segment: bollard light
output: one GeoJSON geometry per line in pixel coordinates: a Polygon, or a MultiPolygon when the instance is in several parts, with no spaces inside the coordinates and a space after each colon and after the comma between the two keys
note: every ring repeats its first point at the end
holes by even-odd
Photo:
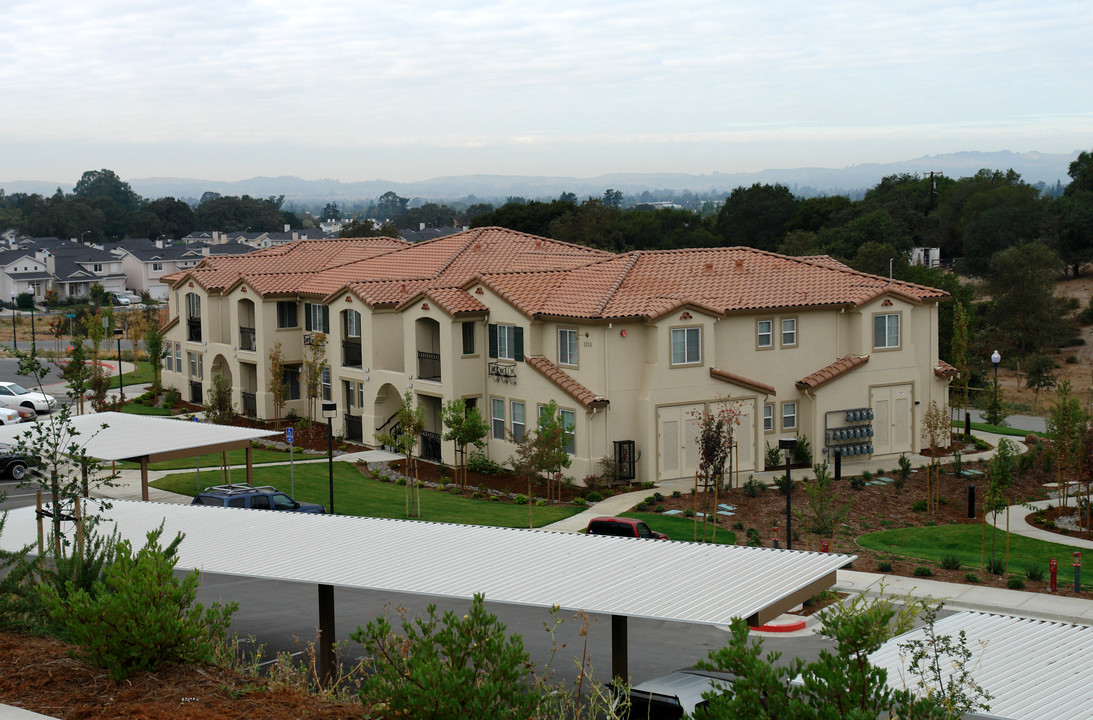
{"type": "Polygon", "coordinates": [[[785,452],[785,471],[786,493],[786,524],[787,530],[786,549],[792,549],[792,513],[791,504],[792,484],[790,467],[791,461],[791,454],[798,444],[796,438],[788,438],[784,439],[779,439],[779,448],[785,452]]]}

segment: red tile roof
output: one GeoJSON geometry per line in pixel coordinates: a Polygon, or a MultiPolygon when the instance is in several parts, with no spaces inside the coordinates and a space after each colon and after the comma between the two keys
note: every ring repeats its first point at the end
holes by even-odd
{"type": "Polygon", "coordinates": [[[711,377],[729,382],[736,385],[770,395],[776,395],[775,387],[730,372],[711,367],[710,372],[711,377]]]}
{"type": "MultiPolygon", "coordinates": [[[[621,255],[489,226],[415,244],[383,238],[294,242],[248,255],[207,258],[197,268],[171,276],[178,284],[188,278],[210,291],[225,291],[244,281],[262,295],[303,294],[325,297],[347,288],[372,305],[398,305],[426,290],[465,288],[478,280],[529,316],[596,319],[639,318],[654,320],[685,305],[713,314],[827,306],[856,307],[889,293],[914,302],[938,301],[949,296],[944,291],[858,272],[826,256],[795,258],[744,247],[631,252],[621,255]]],[[[445,302],[471,306],[453,292],[445,302]]]]}
{"type": "Polygon", "coordinates": [[[850,355],[840,359],[796,382],[796,388],[803,390],[816,389],[829,381],[869,361],[869,355],[854,356],[850,355]]]}
{"type": "Polygon", "coordinates": [[[957,368],[946,362],[939,359],[938,363],[934,368],[935,375],[939,377],[951,377],[957,374],[958,372],[957,368]]]}
{"type": "Polygon", "coordinates": [[[594,393],[542,356],[526,356],[525,363],[538,371],[551,382],[569,395],[586,409],[608,406],[609,402],[606,398],[594,393]]]}

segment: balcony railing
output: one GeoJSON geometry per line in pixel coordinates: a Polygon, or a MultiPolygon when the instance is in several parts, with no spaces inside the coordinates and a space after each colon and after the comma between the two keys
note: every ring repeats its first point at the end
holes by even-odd
{"type": "Polygon", "coordinates": [[[241,326],[239,329],[240,333],[239,349],[245,351],[256,351],[256,330],[252,327],[245,327],[241,326]]]}
{"type": "Polygon", "coordinates": [[[426,460],[437,461],[441,461],[441,435],[437,433],[428,431],[423,431],[421,435],[421,457],[426,460]]]}
{"type": "Polygon", "coordinates": [[[190,403],[197,405],[203,405],[204,403],[202,383],[198,381],[189,381],[190,393],[190,403]]]}
{"type": "Polygon", "coordinates": [[[362,423],[362,417],[358,415],[345,414],[346,438],[347,440],[359,442],[363,440],[362,423]]]}
{"type": "Polygon", "coordinates": [[[248,417],[257,417],[257,408],[256,393],[243,391],[241,393],[241,399],[243,414],[248,417]]]}
{"type": "Polygon", "coordinates": [[[188,335],[187,337],[188,341],[197,342],[202,341],[201,322],[199,318],[190,318],[188,321],[188,335]]]}
{"type": "Polygon", "coordinates": [[[426,352],[418,351],[418,375],[419,379],[437,381],[441,381],[441,358],[439,353],[426,352]]]}
{"type": "Polygon", "coordinates": [[[343,360],[342,365],[345,367],[351,367],[360,368],[362,365],[362,345],[360,341],[355,341],[343,340],[343,360]]]}
{"type": "Polygon", "coordinates": [[[488,376],[499,382],[516,384],[516,368],[515,364],[498,362],[492,362],[488,364],[488,376]]]}

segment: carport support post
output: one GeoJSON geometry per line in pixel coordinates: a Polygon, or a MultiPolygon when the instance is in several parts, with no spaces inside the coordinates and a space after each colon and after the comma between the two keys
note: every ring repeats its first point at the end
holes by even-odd
{"type": "Polygon", "coordinates": [[[612,643],[612,675],[615,683],[622,685],[629,682],[628,659],[627,616],[617,615],[611,615],[612,643]]]}
{"type": "Polygon", "coordinates": [[[334,677],[334,668],[335,656],[334,652],[335,632],[334,589],[332,585],[318,584],[319,613],[319,643],[320,647],[319,662],[319,669],[323,684],[328,685],[334,677]]]}
{"type": "Polygon", "coordinates": [[[252,446],[248,445],[245,449],[246,475],[246,481],[248,485],[253,487],[254,484],[253,479],[252,446]]]}
{"type": "Polygon", "coordinates": [[[142,501],[149,501],[149,464],[147,456],[142,456],[140,460],[141,468],[141,497],[142,501]]]}

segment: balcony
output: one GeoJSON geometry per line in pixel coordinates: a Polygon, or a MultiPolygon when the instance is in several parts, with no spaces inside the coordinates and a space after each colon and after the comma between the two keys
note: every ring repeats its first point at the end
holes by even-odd
{"type": "Polygon", "coordinates": [[[512,363],[496,362],[492,362],[488,364],[488,376],[499,382],[516,384],[516,365],[512,363]]]}
{"type": "Polygon", "coordinates": [[[191,381],[189,382],[190,394],[190,403],[197,405],[204,405],[204,401],[202,383],[198,381],[191,381]]]}
{"type": "Polygon", "coordinates": [[[257,410],[256,393],[243,391],[241,393],[241,401],[243,414],[248,417],[257,417],[257,410]]]}
{"type": "Polygon", "coordinates": [[[242,327],[238,328],[240,332],[239,349],[245,351],[256,351],[256,330],[252,327],[242,327]]]}
{"type": "Polygon", "coordinates": [[[200,318],[191,318],[187,321],[188,331],[187,340],[193,342],[199,342],[202,340],[201,323],[200,318]]]}
{"type": "Polygon", "coordinates": [[[343,340],[343,367],[361,368],[362,364],[362,345],[360,341],[343,340]]]}
{"type": "Polygon", "coordinates": [[[418,378],[424,380],[441,381],[441,358],[439,353],[418,351],[418,378]]]}

